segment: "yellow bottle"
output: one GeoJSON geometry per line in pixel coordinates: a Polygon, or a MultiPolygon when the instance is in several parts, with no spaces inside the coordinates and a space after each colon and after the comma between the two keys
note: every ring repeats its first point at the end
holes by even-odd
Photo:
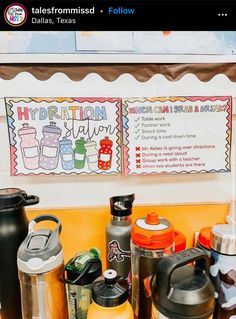
{"type": "Polygon", "coordinates": [[[117,278],[117,274],[115,270],[106,270],[103,275],[94,281],[92,285],[92,297],[93,301],[88,310],[87,319],[133,319],[134,317],[133,309],[128,301],[128,285],[126,281],[121,278],[117,278]]]}

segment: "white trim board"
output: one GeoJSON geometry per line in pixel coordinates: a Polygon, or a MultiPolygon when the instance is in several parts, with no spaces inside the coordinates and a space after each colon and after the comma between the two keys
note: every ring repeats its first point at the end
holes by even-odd
{"type": "Polygon", "coordinates": [[[184,54],[178,55],[146,54],[128,54],[124,53],[120,54],[115,54],[99,53],[95,54],[91,53],[61,54],[18,54],[10,53],[5,54],[1,53],[0,56],[0,63],[236,63],[236,55],[182,55],[184,54]]]}

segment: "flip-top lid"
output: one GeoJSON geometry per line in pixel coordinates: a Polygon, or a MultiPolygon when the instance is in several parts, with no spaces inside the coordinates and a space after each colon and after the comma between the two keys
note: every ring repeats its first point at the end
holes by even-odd
{"type": "Polygon", "coordinates": [[[80,285],[87,285],[92,284],[92,282],[102,274],[102,264],[100,258],[100,252],[97,248],[92,248],[88,251],[80,252],[66,264],[65,269],[66,273],[67,281],[69,284],[80,285]]]}
{"type": "Polygon", "coordinates": [[[20,246],[18,250],[18,268],[22,271],[28,273],[41,273],[49,271],[57,266],[62,263],[63,259],[63,254],[62,249],[59,238],[59,235],[61,231],[61,225],[59,220],[55,216],[51,215],[43,215],[35,218],[29,224],[29,230],[27,236],[20,246]],[[57,228],[53,231],[50,229],[39,229],[35,230],[33,229],[35,224],[46,220],[53,221],[57,223],[57,228]]]}

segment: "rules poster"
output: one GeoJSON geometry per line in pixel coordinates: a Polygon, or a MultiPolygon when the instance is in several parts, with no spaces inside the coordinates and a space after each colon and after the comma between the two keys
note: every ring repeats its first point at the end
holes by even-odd
{"type": "Polygon", "coordinates": [[[120,173],[121,167],[121,153],[120,136],[121,118],[120,114],[121,108],[121,102],[119,98],[69,98],[5,98],[10,140],[11,168],[11,175],[49,175],[72,174],[115,174],[120,173]]]}
{"type": "Polygon", "coordinates": [[[211,173],[226,172],[230,171],[231,130],[232,122],[232,97],[228,96],[180,96],[176,97],[136,98],[122,99],[124,159],[124,166],[125,174],[130,175],[198,173],[211,173]]]}

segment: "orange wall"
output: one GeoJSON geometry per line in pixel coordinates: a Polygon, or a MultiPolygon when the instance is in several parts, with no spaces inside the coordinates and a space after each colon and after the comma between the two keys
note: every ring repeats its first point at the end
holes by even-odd
{"type": "MultiPolygon", "coordinates": [[[[54,214],[61,220],[62,228],[61,240],[65,255],[65,263],[76,253],[80,251],[86,250],[94,246],[100,249],[102,253],[103,266],[105,263],[105,232],[106,224],[110,221],[109,207],[89,207],[91,208],[63,209],[28,210],[27,213],[29,219],[41,214],[54,214]]],[[[155,211],[161,216],[165,217],[173,224],[174,228],[184,233],[187,238],[187,246],[191,248],[195,232],[206,226],[211,226],[217,223],[221,223],[225,222],[225,218],[228,213],[229,208],[229,204],[203,204],[201,205],[152,206],[141,206],[133,208],[133,220],[139,217],[145,216],[147,212],[155,211]]]]}

